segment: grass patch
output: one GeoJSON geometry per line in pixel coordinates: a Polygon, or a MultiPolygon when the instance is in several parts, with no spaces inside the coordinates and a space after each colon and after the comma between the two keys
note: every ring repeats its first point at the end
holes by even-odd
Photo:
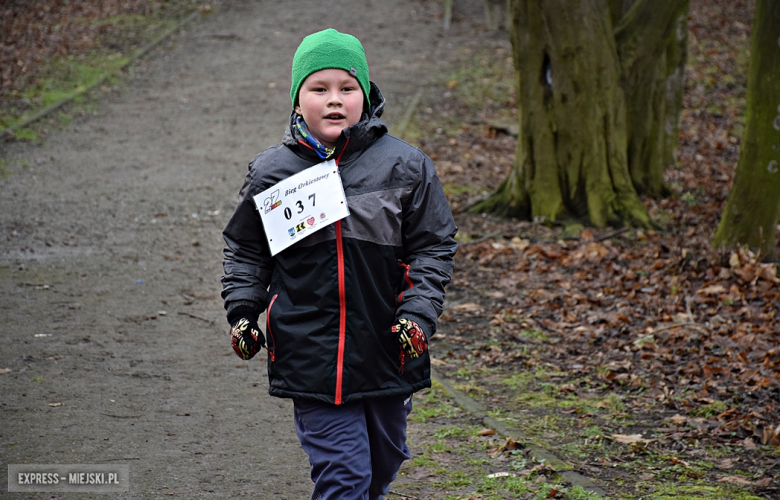
{"type": "Polygon", "coordinates": [[[698,408],[693,409],[690,413],[692,417],[701,417],[708,418],[719,415],[724,412],[728,409],[728,404],[722,401],[716,400],[708,404],[698,408]]]}
{"type": "Polygon", "coordinates": [[[657,488],[655,492],[643,497],[648,500],[711,500],[715,499],[742,500],[761,500],[761,498],[746,492],[726,486],[690,485],[662,485],[657,488]]]}
{"type": "Polygon", "coordinates": [[[437,391],[443,390],[440,384],[434,383],[432,389],[421,391],[415,395],[414,404],[414,410],[409,417],[410,421],[423,423],[436,418],[449,418],[457,416],[461,412],[458,407],[448,401],[437,396],[437,391]]]}
{"type": "MultiPolygon", "coordinates": [[[[623,395],[600,391],[589,377],[569,378],[553,365],[533,363],[512,369],[505,366],[477,369],[466,364],[451,375],[468,376],[466,384],[471,394],[489,403],[489,415],[517,429],[524,439],[534,441],[565,461],[574,464],[591,463],[600,464],[601,473],[585,474],[605,481],[617,498],[634,499],[674,499],[715,498],[743,500],[757,498],[733,484],[716,482],[719,473],[717,463],[727,451],[710,448],[694,457],[659,447],[652,443],[622,444],[614,436],[637,434],[647,436],[646,429],[638,429],[623,395]]],[[[511,474],[505,477],[482,477],[469,487],[481,498],[542,498],[552,493],[551,498],[595,498],[584,491],[576,491],[553,475],[542,479],[522,477],[521,473],[535,466],[522,454],[504,461],[496,472],[505,471],[511,474]]],[[[468,427],[447,425],[434,433],[440,437],[437,457],[450,456],[458,452],[460,441],[476,439],[465,431],[468,427]]],[[[728,408],[721,403],[715,402],[699,408],[700,415],[716,415],[728,408]]],[[[544,343],[532,330],[526,330],[522,336],[544,343]]],[[[488,444],[482,443],[489,456],[497,439],[488,444]]],[[[729,474],[740,475],[739,470],[732,470],[729,474]]]]}
{"type": "Polygon", "coordinates": [[[459,426],[453,426],[451,427],[445,427],[441,429],[436,431],[433,435],[433,437],[441,439],[449,437],[464,437],[477,435],[474,433],[469,431],[469,430],[459,426]]]}
{"type": "Polygon", "coordinates": [[[484,190],[484,187],[479,185],[460,185],[453,183],[449,182],[445,182],[443,185],[444,192],[447,197],[455,197],[462,194],[472,194],[476,195],[484,190]]]}
{"type": "MultiPolygon", "coordinates": [[[[0,104],[0,129],[6,129],[23,122],[43,110],[63,100],[81,95],[89,88],[102,81],[112,85],[111,75],[116,75],[141,48],[158,38],[177,24],[179,18],[164,18],[173,14],[161,8],[150,16],[130,15],[119,16],[98,20],[83,18],[74,22],[88,23],[111,28],[105,30],[109,34],[104,38],[98,38],[92,49],[84,53],[55,57],[46,61],[34,75],[25,76],[12,98],[0,104]]],[[[40,140],[39,132],[28,129],[15,130],[15,137],[19,140],[36,141],[40,140]]],[[[67,112],[60,112],[56,117],[60,124],[66,124],[71,120],[67,112]]]]}
{"type": "Polygon", "coordinates": [[[529,339],[544,342],[549,342],[549,335],[544,333],[539,330],[533,329],[523,330],[518,333],[519,336],[529,339]]]}
{"type": "MultiPolygon", "coordinates": [[[[64,99],[81,94],[91,86],[102,80],[111,73],[116,72],[128,61],[127,57],[96,51],[90,54],[79,56],[69,56],[52,59],[46,65],[41,73],[41,77],[27,86],[22,92],[22,99],[9,106],[3,108],[0,114],[0,127],[7,128],[22,122],[42,110],[64,99]]],[[[60,112],[58,118],[62,123],[64,113],[60,112]]],[[[21,138],[18,130],[16,137],[21,138]]]]}
{"type": "Polygon", "coordinates": [[[569,484],[548,466],[533,459],[522,446],[508,446],[505,438],[493,435],[479,435],[483,425],[463,412],[450,411],[454,404],[440,385],[435,384],[433,388],[422,393],[415,401],[415,409],[410,417],[409,444],[413,457],[403,467],[391,489],[398,494],[430,499],[467,499],[494,500],[512,498],[536,499],[553,498],[568,500],[588,499],[597,500],[601,498],[569,484]],[[424,414],[425,418],[415,418],[415,414],[424,414]]]}
{"type": "Polygon", "coordinates": [[[39,134],[34,130],[30,128],[21,128],[14,131],[14,135],[16,139],[21,141],[36,142],[40,142],[41,138],[39,134]]]}

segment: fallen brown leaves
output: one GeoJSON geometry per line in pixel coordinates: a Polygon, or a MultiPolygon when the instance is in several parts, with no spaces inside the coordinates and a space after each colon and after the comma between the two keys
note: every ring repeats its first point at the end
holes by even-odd
{"type": "MultiPolygon", "coordinates": [[[[635,439],[631,447],[651,445],[642,435],[653,432],[652,445],[679,449],[717,442],[751,451],[763,445],[780,446],[780,285],[776,265],[745,249],[718,251],[710,247],[738,158],[744,107],[748,43],[752,9],[748,2],[692,1],[686,95],[678,152],[679,167],[666,172],[667,183],[676,194],[663,199],[644,199],[648,211],[665,230],[588,229],[572,234],[562,227],[458,213],[456,218],[463,241],[457,254],[454,280],[449,291],[452,304],[442,317],[439,339],[447,339],[449,352],[436,362],[441,370],[454,376],[459,367],[491,366],[526,372],[539,367],[562,375],[557,391],[566,395],[619,393],[644,434],[613,434],[615,440],[635,439]]],[[[481,184],[483,190],[453,191],[449,195],[456,212],[482,193],[492,191],[505,177],[514,154],[515,138],[489,125],[514,98],[473,110],[444,93],[423,119],[445,124],[455,115],[461,118],[457,138],[428,133],[421,146],[434,158],[445,186],[481,184]]],[[[488,47],[487,54],[504,55],[502,48],[488,47]]],[[[755,454],[771,468],[779,464],[755,454]]]]}
{"type": "Polygon", "coordinates": [[[0,102],[21,97],[19,93],[20,89],[34,81],[47,61],[55,57],[68,55],[81,56],[97,45],[102,45],[110,49],[119,50],[126,49],[117,38],[114,24],[101,21],[119,16],[136,15],[149,16],[164,8],[172,16],[191,8],[193,4],[180,0],[7,0],[0,5],[0,102]]]}
{"type": "Polygon", "coordinates": [[[108,0],[97,2],[86,0],[69,1],[65,0],[37,0],[29,1],[13,0],[4,3],[0,9],[0,67],[2,71],[0,82],[0,94],[4,94],[17,88],[24,81],[23,76],[34,75],[40,65],[50,58],[57,56],[82,53],[92,47],[96,40],[108,30],[109,26],[88,22],[125,14],[148,14],[161,3],[150,0],[108,0]]]}
{"type": "MultiPolygon", "coordinates": [[[[576,241],[554,241],[555,231],[519,222],[512,225],[515,230],[548,234],[545,243],[532,241],[540,236],[513,234],[461,248],[454,286],[465,289],[489,290],[491,296],[479,303],[469,302],[456,306],[444,320],[471,323],[477,317],[488,319],[488,330],[494,338],[510,338],[521,344],[535,341],[519,333],[535,329],[549,336],[543,357],[572,375],[592,375],[617,389],[642,391],[640,399],[653,399],[677,409],[692,411],[716,400],[730,402],[734,407],[702,423],[698,430],[712,439],[743,440],[750,437],[763,444],[774,444],[780,413],[780,325],[775,313],[780,293],[775,265],[761,263],[749,251],[739,250],[722,266],[720,254],[709,250],[704,241],[695,248],[702,253],[698,258],[664,234],[640,231],[637,237],[596,243],[587,231],[576,241]],[[532,242],[522,250],[518,250],[517,239],[532,242]]],[[[487,364],[506,363],[524,356],[522,350],[493,348],[474,352],[474,357],[487,364]]]]}

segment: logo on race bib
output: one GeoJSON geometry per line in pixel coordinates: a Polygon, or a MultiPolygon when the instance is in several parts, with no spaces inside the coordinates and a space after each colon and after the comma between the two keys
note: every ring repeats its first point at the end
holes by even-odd
{"type": "Polygon", "coordinates": [[[295,228],[296,233],[301,231],[305,229],[306,228],[306,224],[302,222],[296,225],[295,228]]]}
{"type": "Polygon", "coordinates": [[[323,211],[320,215],[320,219],[325,219],[326,217],[326,215],[323,211]]]}
{"type": "Polygon", "coordinates": [[[282,202],[279,198],[279,190],[276,190],[263,200],[264,209],[266,214],[270,213],[272,210],[280,206],[281,206],[282,202]]]}
{"type": "Polygon", "coordinates": [[[289,228],[288,231],[288,233],[290,237],[294,237],[296,234],[295,228],[289,228]]]}
{"type": "Polygon", "coordinates": [[[307,219],[306,222],[309,226],[313,226],[315,222],[315,218],[313,217],[311,217],[307,219]]]}

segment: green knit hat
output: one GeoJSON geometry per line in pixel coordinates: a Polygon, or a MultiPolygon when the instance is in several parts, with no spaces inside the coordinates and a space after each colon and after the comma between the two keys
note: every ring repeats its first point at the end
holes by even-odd
{"type": "Polygon", "coordinates": [[[370,84],[369,79],[369,70],[364,49],[359,40],[352,35],[341,33],[332,28],[311,34],[304,38],[294,54],[292,66],[292,82],[290,94],[293,106],[295,106],[300,88],[307,77],[313,73],[325,69],[343,69],[356,78],[364,94],[365,104],[369,103],[370,84]]]}

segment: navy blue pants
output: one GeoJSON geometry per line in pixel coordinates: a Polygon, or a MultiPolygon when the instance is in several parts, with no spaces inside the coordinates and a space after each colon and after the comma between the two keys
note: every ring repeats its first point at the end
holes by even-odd
{"type": "Polygon", "coordinates": [[[311,465],[311,477],[315,485],[311,500],[381,500],[387,493],[403,461],[410,457],[406,441],[406,431],[407,417],[412,408],[411,396],[366,399],[338,406],[311,400],[294,399],[294,415],[297,434],[311,465]]]}

